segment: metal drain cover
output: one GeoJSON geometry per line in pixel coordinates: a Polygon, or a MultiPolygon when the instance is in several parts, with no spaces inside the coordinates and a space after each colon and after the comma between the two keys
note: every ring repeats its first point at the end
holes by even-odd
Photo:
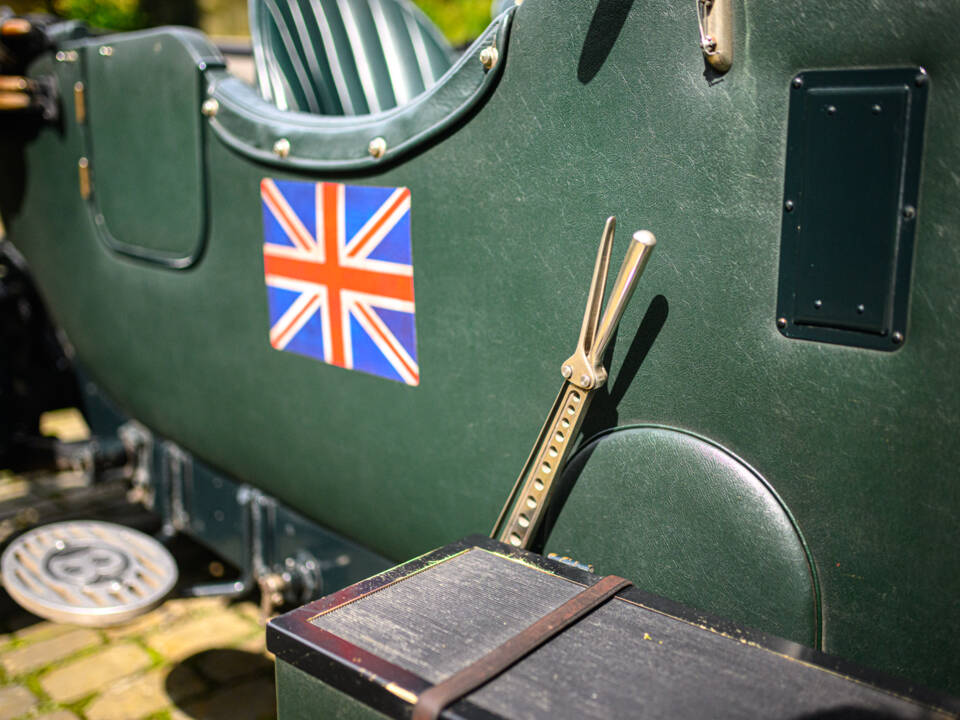
{"type": "Polygon", "coordinates": [[[119,525],[95,521],[70,521],[40,526],[16,538],[4,552],[0,564],[4,586],[13,599],[30,612],[54,621],[100,627],[122,623],[147,611],[158,605],[176,584],[178,573],[174,559],[163,545],[144,533],[119,525]]]}

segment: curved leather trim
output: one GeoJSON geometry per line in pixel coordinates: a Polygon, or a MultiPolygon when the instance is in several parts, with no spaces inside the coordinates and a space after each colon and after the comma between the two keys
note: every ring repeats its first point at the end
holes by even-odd
{"type": "Polygon", "coordinates": [[[90,36],[82,38],[79,42],[64,42],[59,46],[63,49],[80,49],[84,47],[96,47],[113,44],[119,41],[126,42],[152,38],[158,35],[167,35],[174,36],[201,71],[209,69],[226,67],[226,62],[222,54],[202,31],[191,28],[167,25],[139,31],[90,36]]]}
{"type": "Polygon", "coordinates": [[[814,609],[815,647],[822,650],[823,636],[823,619],[822,596],[817,566],[810,547],[790,508],[776,490],[760,472],[736,453],[710,438],[685,429],[667,425],[652,423],[634,423],[607,429],[592,436],[584,441],[569,460],[564,471],[576,465],[585,455],[589,456],[599,443],[606,437],[625,430],[659,430],[672,432],[692,438],[716,449],[732,459],[750,473],[764,488],[777,503],[790,523],[806,558],[814,597],[814,609]]]}
{"type": "Polygon", "coordinates": [[[504,64],[510,25],[516,7],[501,14],[433,87],[406,104],[381,113],[357,116],[323,116],[306,113],[282,111],[260,98],[254,89],[223,72],[208,73],[210,96],[218,100],[219,111],[209,124],[216,136],[237,152],[256,161],[276,166],[313,170],[347,170],[362,169],[393,160],[413,150],[453,124],[481,100],[494,86],[504,64]],[[481,49],[491,45],[497,46],[499,60],[491,70],[485,70],[478,59],[481,49]],[[375,137],[383,137],[388,145],[385,154],[377,159],[369,156],[368,143],[375,137]],[[280,138],[288,139],[291,149],[287,158],[280,158],[273,151],[273,145],[280,138]]]}
{"type": "MultiPolygon", "coordinates": [[[[198,239],[191,252],[184,255],[145,248],[124,241],[114,236],[108,228],[100,207],[95,184],[93,194],[85,201],[92,227],[103,244],[116,253],[162,267],[179,270],[191,267],[199,261],[205,251],[209,224],[207,195],[209,182],[206,164],[204,160],[206,136],[201,124],[199,136],[200,148],[199,167],[203,215],[198,239]]],[[[79,68],[82,79],[86,82],[86,52],[96,52],[99,46],[140,41],[149,41],[158,36],[170,37],[177,41],[200,73],[209,70],[225,68],[227,63],[221,53],[201,31],[177,26],[162,26],[141,31],[87,37],[78,42],[64,42],[62,48],[79,50],[84,61],[79,68]]],[[[89,158],[94,179],[96,184],[96,156],[89,122],[82,126],[81,133],[84,154],[89,158]]],[[[72,102],[72,93],[63,93],[72,102]]],[[[72,78],[66,86],[72,85],[72,78]]],[[[204,83],[201,77],[200,86],[204,83]]]]}

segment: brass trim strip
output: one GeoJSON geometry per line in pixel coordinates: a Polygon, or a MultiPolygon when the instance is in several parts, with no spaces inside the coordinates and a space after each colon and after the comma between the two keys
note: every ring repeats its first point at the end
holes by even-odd
{"type": "Polygon", "coordinates": [[[0,91],[9,92],[27,91],[31,86],[31,81],[24,77],[15,75],[0,75],[0,91]]]}
{"type": "Polygon", "coordinates": [[[90,164],[88,158],[82,156],[78,161],[78,174],[79,186],[81,197],[85,200],[89,199],[92,193],[92,183],[90,171],[90,164]]]}
{"type": "Polygon", "coordinates": [[[74,85],[74,103],[76,122],[79,124],[84,124],[86,120],[85,91],[85,87],[83,81],[77,81],[74,85]]]}
{"type": "Polygon", "coordinates": [[[0,26],[0,35],[7,36],[20,36],[29,34],[32,30],[32,26],[30,22],[23,18],[12,18],[3,22],[0,26]]]}
{"type": "Polygon", "coordinates": [[[0,92],[0,111],[4,111],[21,110],[30,107],[32,98],[29,94],[21,92],[0,92]]]}
{"type": "Polygon", "coordinates": [[[389,682],[384,687],[385,690],[411,705],[416,705],[419,699],[417,694],[402,687],[394,682],[389,682]]]}

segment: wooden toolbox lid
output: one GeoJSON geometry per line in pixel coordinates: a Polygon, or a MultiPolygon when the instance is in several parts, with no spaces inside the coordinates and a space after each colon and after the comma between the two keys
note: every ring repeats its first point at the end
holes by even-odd
{"type": "MultiPolygon", "coordinates": [[[[691,718],[716,717],[836,717],[891,718],[950,717],[960,709],[959,701],[867,671],[800,645],[718,620],[633,588],[628,588],[445,712],[443,718],[527,718],[531,719],[637,717],[691,718]]],[[[392,717],[408,718],[420,694],[489,652],[599,579],[596,575],[478,536],[454,543],[272,620],[268,627],[268,646],[280,662],[287,662],[392,717]]]]}

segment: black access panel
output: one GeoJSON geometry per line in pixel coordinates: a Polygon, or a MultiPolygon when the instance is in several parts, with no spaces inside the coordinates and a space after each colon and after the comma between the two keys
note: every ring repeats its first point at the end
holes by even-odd
{"type": "Polygon", "coordinates": [[[929,77],[922,68],[814,71],[801,73],[791,80],[776,327],[787,337],[890,351],[900,348],[905,340],[915,230],[918,214],[918,193],[929,77]]]}

